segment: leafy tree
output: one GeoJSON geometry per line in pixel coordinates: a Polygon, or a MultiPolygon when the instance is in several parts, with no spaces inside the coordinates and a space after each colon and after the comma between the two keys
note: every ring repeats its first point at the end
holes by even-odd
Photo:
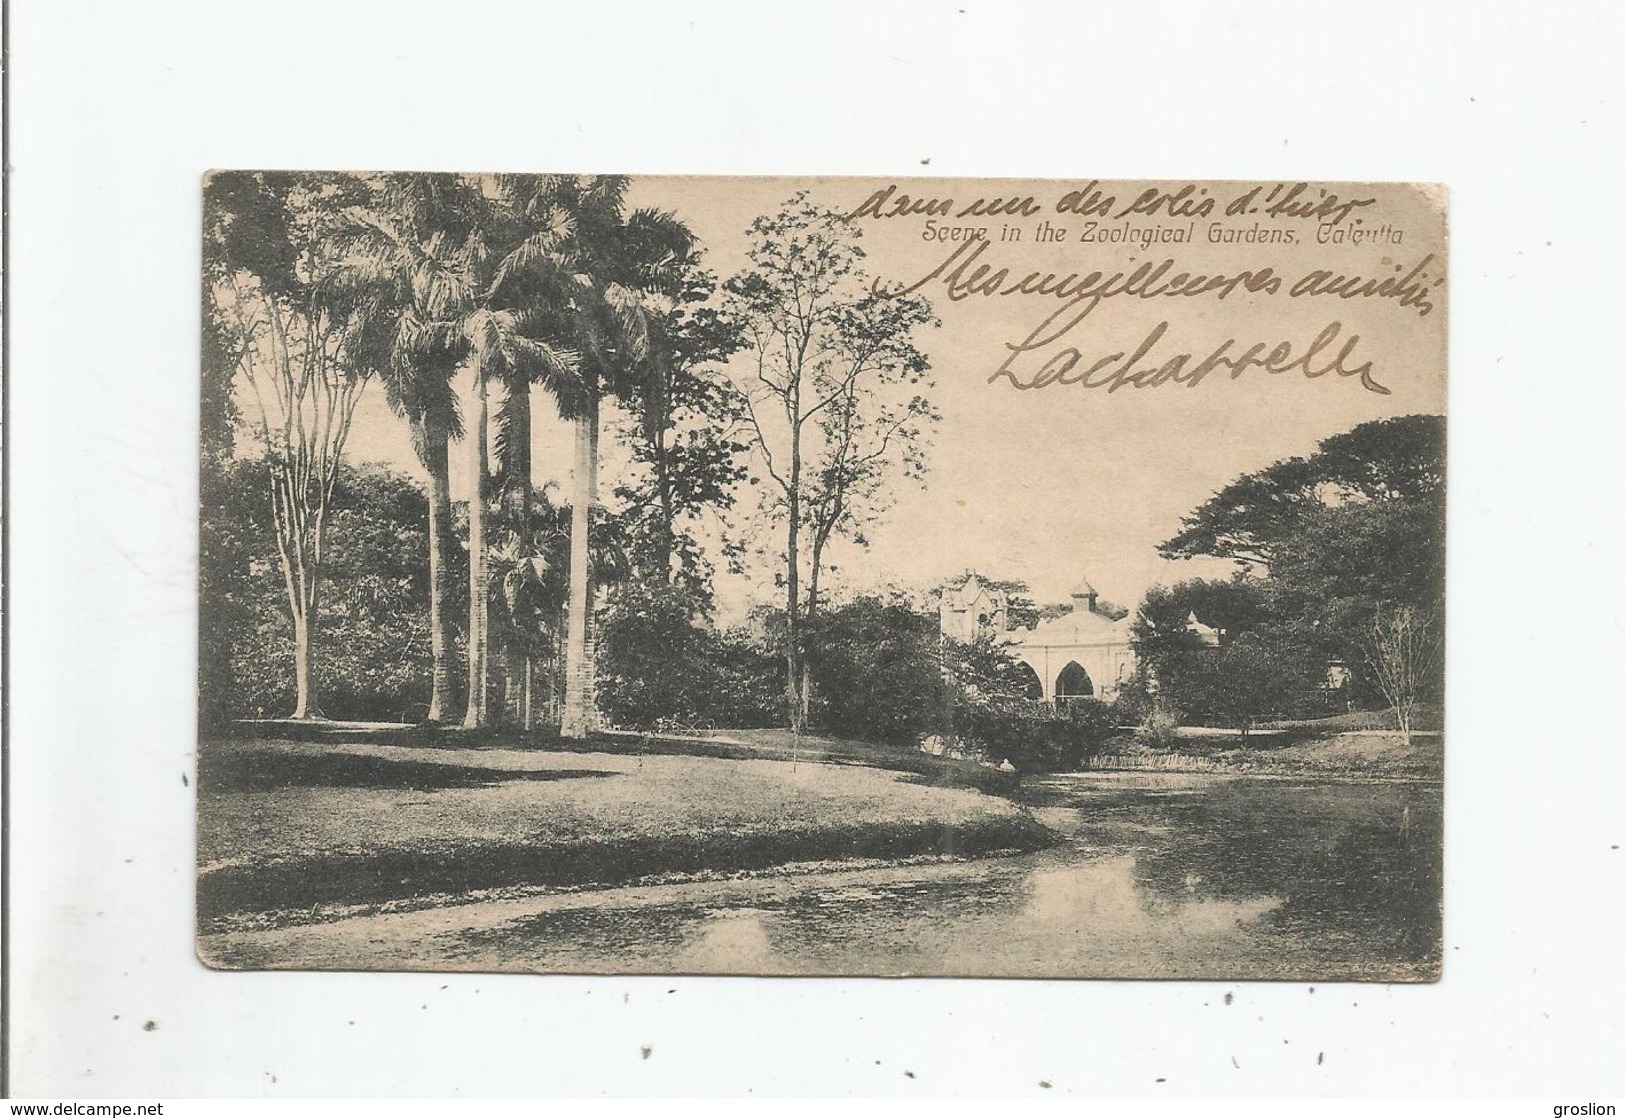
{"type": "Polygon", "coordinates": [[[1202,624],[1216,630],[1221,643],[1262,623],[1266,617],[1266,589],[1260,581],[1238,573],[1228,580],[1193,578],[1168,587],[1154,586],[1148,590],[1131,626],[1131,640],[1138,659],[1155,673],[1165,672],[1172,661],[1203,649],[1203,639],[1188,626],[1192,614],[1202,624]]]}
{"type": "Polygon", "coordinates": [[[1402,606],[1372,619],[1367,632],[1365,645],[1366,659],[1385,699],[1394,710],[1397,727],[1407,746],[1411,743],[1415,708],[1419,702],[1437,686],[1441,647],[1436,627],[1431,618],[1410,606],[1402,606]]]}
{"type": "Polygon", "coordinates": [[[232,534],[210,513],[227,502],[235,440],[243,419],[232,392],[237,372],[230,331],[214,312],[212,285],[206,275],[202,284],[202,323],[199,502],[199,658],[200,724],[213,726],[229,717],[226,710],[230,689],[230,640],[224,628],[209,621],[227,614],[232,584],[232,563],[218,558],[232,553],[232,534]]]}
{"type": "Polygon", "coordinates": [[[253,398],[252,416],[272,494],[271,512],[293,634],[296,681],[293,718],[321,717],[314,649],[333,492],[356,403],[366,380],[368,361],[359,358],[365,316],[346,288],[333,285],[339,254],[335,244],[342,213],[364,198],[360,182],[352,176],[227,172],[212,174],[205,186],[203,265],[207,295],[205,366],[217,374],[227,363],[242,376],[253,398]]]}
{"type": "MultiPolygon", "coordinates": [[[[1210,707],[1224,690],[1218,683],[1202,683],[1175,622],[1190,611],[1230,636],[1249,631],[1267,632],[1319,671],[1330,659],[1367,663],[1375,620],[1403,608],[1430,617],[1443,607],[1445,555],[1444,420],[1436,416],[1410,416],[1369,422],[1326,439],[1309,458],[1285,460],[1229,484],[1187,517],[1181,532],[1160,546],[1165,557],[1213,556],[1234,559],[1252,568],[1252,579],[1235,579],[1227,596],[1212,593],[1221,584],[1195,583],[1149,593],[1135,627],[1135,641],[1151,673],[1177,705],[1183,705],[1182,672],[1210,707]]],[[[1375,674],[1355,674],[1355,695],[1370,700],[1381,698],[1375,674]]],[[[1254,655],[1254,674],[1233,684],[1245,690],[1267,665],[1254,655]]],[[[1425,694],[1437,688],[1438,661],[1432,660],[1433,679],[1418,684],[1425,694]]],[[[1241,697],[1232,695],[1220,704],[1235,708],[1241,697]]]]}
{"type": "Polygon", "coordinates": [[[1391,499],[1338,506],[1306,516],[1293,537],[1281,543],[1267,581],[1271,613],[1280,618],[1298,618],[1320,631],[1328,653],[1355,662],[1372,620],[1383,607],[1407,606],[1426,614],[1439,609],[1444,599],[1445,557],[1445,524],[1442,504],[1432,500],[1391,499]]]}
{"type": "Polygon", "coordinates": [[[926,430],[938,416],[920,391],[928,387],[929,361],[913,340],[916,330],[936,324],[928,303],[916,297],[892,297],[873,291],[862,275],[859,231],[837,213],[809,203],[804,192],[793,196],[779,212],[757,218],[751,225],[750,267],[727,280],[728,314],[744,328],[746,359],[737,383],[758,465],[768,481],[764,507],[783,524],[782,575],[786,622],[786,697],[791,725],[800,729],[808,718],[810,672],[805,632],[817,613],[826,551],[832,538],[844,534],[862,545],[864,528],[883,512],[888,481],[919,478],[925,470],[926,430]]]}
{"type": "Polygon", "coordinates": [[[737,635],[719,634],[704,615],[704,595],[681,583],[670,584],[653,578],[626,582],[613,590],[602,626],[599,656],[602,707],[616,725],[647,730],[665,721],[724,727],[749,727],[771,725],[778,708],[776,659],[766,650],[737,635]]]}
{"type": "MultiPolygon", "coordinates": [[[[425,498],[412,480],[391,472],[343,467],[338,472],[331,505],[327,555],[328,592],[321,597],[319,624],[313,627],[327,671],[323,698],[329,713],[337,717],[395,720],[416,715],[426,707],[433,685],[426,620],[428,586],[423,565],[425,498]]],[[[200,700],[204,721],[212,726],[237,718],[270,717],[288,708],[296,693],[293,638],[286,620],[285,594],[263,462],[249,458],[229,464],[218,475],[203,516],[201,564],[215,591],[200,601],[201,631],[206,638],[200,700]]]]}
{"type": "MultiPolygon", "coordinates": [[[[1042,683],[1033,691],[1031,670],[1026,668],[1011,655],[998,634],[987,634],[969,642],[947,640],[942,643],[941,659],[951,696],[958,701],[976,701],[983,698],[1017,701],[1034,701],[1042,698],[1042,683]]],[[[952,720],[944,729],[953,733],[952,720]]]]}
{"type": "Polygon", "coordinates": [[[1332,648],[1314,625],[1282,612],[1271,581],[1239,573],[1227,580],[1190,579],[1168,587],[1150,588],[1130,629],[1139,664],[1137,686],[1127,688],[1123,705],[1141,717],[1174,715],[1199,722],[1235,724],[1245,732],[1263,715],[1304,712],[1304,705],[1317,697],[1332,648]],[[1217,646],[1210,644],[1189,626],[1190,616],[1217,632],[1217,646]]]}
{"type": "Polygon", "coordinates": [[[839,697],[827,703],[814,703],[812,711],[817,723],[842,736],[913,747],[939,721],[943,699],[939,620],[914,609],[901,595],[865,595],[826,611],[815,620],[818,655],[810,667],[816,694],[839,697]]]}
{"type": "Polygon", "coordinates": [[[707,304],[718,290],[714,276],[700,267],[697,249],[679,259],[675,285],[666,304],[649,315],[650,355],[620,397],[631,418],[628,440],[640,475],[622,484],[615,493],[636,521],[637,563],[650,577],[683,582],[700,594],[709,594],[709,569],[691,526],[705,514],[729,509],[734,503],[734,487],[747,476],[740,457],[750,448],[736,437],[741,418],[738,397],[730,391],[720,366],[743,345],[739,326],[707,304]]]}
{"type": "Polygon", "coordinates": [[[1304,704],[1320,694],[1318,688],[1324,677],[1324,659],[1307,653],[1288,632],[1257,630],[1242,633],[1219,648],[1194,655],[1175,676],[1169,688],[1172,700],[1183,709],[1198,716],[1204,724],[1229,724],[1240,728],[1244,741],[1256,722],[1266,716],[1305,713],[1304,704]]]}
{"type": "Polygon", "coordinates": [[[1349,503],[1404,501],[1442,513],[1445,443],[1444,418],[1422,415],[1372,421],[1324,441],[1310,458],[1288,458],[1231,482],[1184,519],[1181,531],[1158,547],[1165,558],[1208,556],[1234,559],[1252,565],[1271,566],[1281,548],[1295,538],[1307,518],[1349,503]]]}
{"type": "Polygon", "coordinates": [[[1415,415],[1368,422],[1323,440],[1313,461],[1327,482],[1336,487],[1344,497],[1354,493],[1369,501],[1405,500],[1420,501],[1442,497],[1445,485],[1445,424],[1442,416],[1415,415]]]}

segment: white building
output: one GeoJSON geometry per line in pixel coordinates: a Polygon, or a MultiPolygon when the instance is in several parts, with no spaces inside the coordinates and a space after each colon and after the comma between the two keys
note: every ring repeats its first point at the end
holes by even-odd
{"type": "Polygon", "coordinates": [[[973,574],[943,590],[938,612],[943,636],[966,642],[988,634],[999,635],[1006,650],[1032,672],[1030,696],[1048,703],[1064,703],[1070,698],[1089,697],[1111,701],[1120,686],[1133,677],[1135,665],[1129,618],[1114,619],[1098,611],[1098,593],[1086,580],[1071,594],[1074,609],[1063,616],[1039,622],[1033,629],[1008,629],[1008,600],[973,574]]]}
{"type": "Polygon", "coordinates": [[[967,644],[985,635],[1003,633],[1008,627],[1008,599],[1003,592],[990,587],[972,573],[942,589],[939,602],[939,617],[942,636],[967,644]]]}

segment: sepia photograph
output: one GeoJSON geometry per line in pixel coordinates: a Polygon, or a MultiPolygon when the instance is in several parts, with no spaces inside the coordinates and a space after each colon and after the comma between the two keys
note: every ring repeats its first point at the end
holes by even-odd
{"type": "Polygon", "coordinates": [[[1431,982],[1442,968],[1447,244],[1443,187],[1389,183],[763,178],[218,170],[203,181],[196,943],[203,962],[224,969],[1431,982]]]}
{"type": "Polygon", "coordinates": [[[681,1109],[684,1099],[854,1099],[860,1109],[1122,1099],[1144,1111],[1262,1116],[1351,1110],[1602,1118],[1625,1102],[1623,751],[1609,701],[1625,674],[1619,431],[1625,388],[1610,359],[1624,237],[1609,213],[1621,122],[1614,8],[1592,0],[1466,13],[1458,5],[907,3],[549,5],[520,0],[140,4],[5,0],[0,18],[0,427],[0,1091],[20,1110],[174,1115],[265,1109],[472,1112],[533,1098],[681,1109]]]}

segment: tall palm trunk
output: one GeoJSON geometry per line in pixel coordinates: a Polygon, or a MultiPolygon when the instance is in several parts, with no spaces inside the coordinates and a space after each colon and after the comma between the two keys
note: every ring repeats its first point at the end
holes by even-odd
{"type": "Polygon", "coordinates": [[[483,370],[475,369],[476,412],[472,439],[472,470],[470,506],[470,618],[468,642],[468,704],[463,724],[464,728],[479,728],[488,724],[489,644],[489,624],[486,569],[485,498],[488,458],[487,440],[488,408],[487,387],[483,370]]]}
{"type": "MultiPolygon", "coordinates": [[[[531,385],[523,374],[513,376],[508,385],[507,418],[504,502],[512,525],[522,539],[517,558],[523,563],[531,554],[532,462],[531,457],[531,385]]],[[[503,663],[504,716],[511,723],[518,723],[529,729],[525,697],[531,665],[525,634],[518,632],[518,618],[511,618],[509,646],[504,650],[503,663]]]]}
{"type": "Polygon", "coordinates": [[[595,395],[575,422],[575,473],[576,492],[572,503],[570,575],[566,654],[564,707],[561,720],[561,736],[574,738],[584,737],[595,728],[595,678],[592,642],[592,597],[589,536],[592,510],[597,498],[598,405],[595,395]]]}
{"type": "Polygon", "coordinates": [[[426,416],[420,422],[423,461],[429,480],[428,536],[430,589],[429,620],[433,674],[432,693],[426,721],[445,722],[452,703],[452,653],[445,609],[450,590],[451,569],[446,556],[446,537],[451,518],[449,474],[449,438],[445,424],[426,416]]]}

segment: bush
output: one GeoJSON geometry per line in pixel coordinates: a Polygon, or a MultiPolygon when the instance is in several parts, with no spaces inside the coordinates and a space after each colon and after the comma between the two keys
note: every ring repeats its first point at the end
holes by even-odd
{"type": "Polygon", "coordinates": [[[600,624],[598,647],[598,705],[615,726],[649,730],[661,721],[739,728],[775,725],[783,713],[782,661],[746,642],[716,632],[707,622],[696,596],[681,587],[633,582],[618,588],[600,624]]]}
{"type": "Polygon", "coordinates": [[[1156,704],[1156,696],[1152,694],[1143,671],[1138,675],[1120,684],[1112,705],[1117,726],[1141,726],[1156,704]]]}
{"type": "Polygon", "coordinates": [[[809,660],[814,687],[814,723],[840,736],[910,747],[940,724],[943,696],[938,619],[917,611],[899,596],[863,596],[827,612],[816,622],[809,660]]]}
{"type": "MultiPolygon", "coordinates": [[[[328,528],[313,657],[317,703],[333,718],[397,720],[408,710],[425,710],[433,683],[428,631],[427,500],[411,478],[377,467],[343,467],[338,474],[328,528]]],[[[276,546],[263,463],[246,459],[207,473],[203,480],[200,538],[199,636],[200,712],[204,724],[216,725],[240,718],[285,717],[294,706],[293,638],[276,546]]]]}
{"type": "Polygon", "coordinates": [[[1095,699],[1073,699],[1062,712],[1052,712],[1028,700],[999,697],[988,701],[967,703],[957,710],[956,728],[960,737],[996,763],[1008,760],[1019,772],[1076,771],[1086,759],[1096,756],[1115,731],[1116,717],[1111,705],[1095,699]]]}
{"type": "Polygon", "coordinates": [[[1177,739],[1176,731],[1180,723],[1179,713],[1163,701],[1154,701],[1147,707],[1137,736],[1147,745],[1164,750],[1172,749],[1177,739]]]}

